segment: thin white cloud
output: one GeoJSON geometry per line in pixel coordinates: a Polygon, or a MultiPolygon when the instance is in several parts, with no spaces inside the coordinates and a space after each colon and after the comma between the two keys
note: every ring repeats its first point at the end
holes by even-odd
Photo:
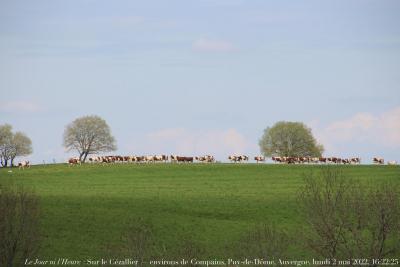
{"type": "Polygon", "coordinates": [[[372,144],[384,147],[395,148],[400,148],[400,106],[380,114],[364,113],[358,113],[346,119],[333,122],[324,127],[319,126],[315,121],[313,124],[313,132],[315,133],[316,137],[325,147],[328,153],[337,153],[339,147],[345,144],[350,144],[355,142],[363,144],[366,146],[372,144]]]}
{"type": "Polygon", "coordinates": [[[201,38],[193,42],[192,47],[194,51],[205,52],[231,52],[236,50],[236,47],[230,42],[222,40],[212,40],[204,38],[201,38]]]}
{"type": "Polygon", "coordinates": [[[122,27],[130,27],[135,26],[141,24],[145,21],[143,16],[121,16],[119,17],[113,17],[109,18],[110,21],[112,25],[122,27]]]}
{"type": "Polygon", "coordinates": [[[4,112],[16,113],[20,113],[20,112],[24,113],[29,112],[37,112],[42,110],[42,107],[40,106],[35,102],[31,101],[20,100],[18,101],[17,101],[0,102],[0,110],[4,112]]]}
{"type": "Polygon", "coordinates": [[[198,155],[211,154],[215,156],[220,160],[226,160],[225,158],[231,154],[243,154],[250,153],[257,149],[256,145],[255,145],[250,142],[241,134],[236,129],[216,130],[203,130],[197,131],[180,128],[169,128],[147,134],[141,143],[133,142],[129,149],[138,153],[150,154],[165,153],[184,155],[198,155]]]}

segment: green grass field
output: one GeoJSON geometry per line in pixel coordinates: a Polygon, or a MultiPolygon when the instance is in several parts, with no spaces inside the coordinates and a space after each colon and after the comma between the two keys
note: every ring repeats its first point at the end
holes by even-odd
{"type": "MultiPolygon", "coordinates": [[[[80,259],[104,257],[107,247],[115,247],[117,252],[124,253],[117,249],[124,244],[121,238],[132,223],[141,218],[152,223],[155,240],[158,246],[174,251],[185,238],[193,239],[203,247],[206,257],[225,257],[226,245],[237,243],[243,233],[258,223],[271,222],[295,236],[304,219],[297,209],[297,194],[303,182],[302,177],[311,172],[318,172],[321,167],[302,165],[239,164],[134,164],[105,166],[88,164],[80,166],[57,165],[35,166],[24,170],[14,169],[11,173],[4,169],[0,169],[0,182],[4,184],[19,184],[34,191],[39,196],[41,213],[40,222],[42,239],[38,257],[48,259],[63,257],[74,259],[80,259]]],[[[333,166],[342,169],[346,177],[357,178],[371,187],[385,180],[400,184],[400,166],[362,166],[333,166]]],[[[310,255],[308,251],[292,248],[291,252],[293,257],[302,258],[310,255]]]]}

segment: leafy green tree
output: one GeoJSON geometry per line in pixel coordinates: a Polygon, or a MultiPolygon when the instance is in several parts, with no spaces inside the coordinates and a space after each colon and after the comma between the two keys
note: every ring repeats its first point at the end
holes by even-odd
{"type": "Polygon", "coordinates": [[[74,120],[73,122],[66,126],[64,133],[63,142],[64,146],[68,151],[73,150],[78,150],[80,162],[84,162],[89,154],[95,154],[101,152],[106,152],[116,150],[116,143],[114,138],[111,134],[110,127],[107,125],[106,121],[98,116],[93,115],[91,116],[85,116],[74,120]]]}
{"type": "Polygon", "coordinates": [[[267,127],[264,131],[264,133],[259,142],[261,152],[266,156],[276,156],[299,157],[303,157],[307,156],[314,157],[318,157],[322,155],[324,149],[322,145],[317,143],[316,139],[312,135],[311,129],[301,122],[292,122],[280,121],[271,127],[267,127]]]}

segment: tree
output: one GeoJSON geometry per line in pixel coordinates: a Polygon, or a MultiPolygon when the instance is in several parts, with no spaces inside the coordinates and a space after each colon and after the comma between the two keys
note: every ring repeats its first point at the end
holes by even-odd
{"type": "Polygon", "coordinates": [[[38,198],[35,194],[20,187],[8,186],[0,185],[0,266],[12,267],[15,266],[25,266],[25,259],[35,256],[39,247],[40,238],[39,237],[39,205],[38,198]]]}
{"type": "Polygon", "coordinates": [[[3,124],[5,125],[0,125],[0,162],[3,167],[5,167],[8,165],[8,161],[10,158],[11,146],[11,142],[13,137],[12,130],[12,126],[8,124],[3,124]]]}
{"type": "Polygon", "coordinates": [[[322,145],[317,143],[317,142],[313,136],[310,128],[300,122],[291,122],[279,121],[274,126],[266,128],[262,137],[259,142],[261,152],[266,156],[275,156],[298,157],[303,157],[308,156],[313,157],[317,157],[321,156],[324,149],[322,145]]]}
{"type": "Polygon", "coordinates": [[[30,139],[24,133],[20,132],[12,133],[12,126],[8,124],[4,125],[0,125],[0,162],[3,167],[8,166],[8,162],[10,161],[10,166],[13,166],[14,159],[19,156],[26,156],[32,153],[32,143],[30,139]]]}
{"type": "MultiPolygon", "coordinates": [[[[311,174],[306,177],[304,187],[300,190],[299,207],[309,226],[303,230],[306,246],[324,259],[356,259],[361,256],[367,259],[380,259],[394,257],[400,253],[400,192],[398,186],[391,184],[382,184],[372,187],[368,187],[357,181],[345,176],[338,168],[321,168],[321,176],[316,176],[311,174]]],[[[352,261],[351,264],[356,266],[363,265],[363,262],[352,261]]],[[[380,264],[370,262],[368,266],[375,266],[380,264]]],[[[330,265],[337,265],[334,261],[330,265]]]]}
{"type": "Polygon", "coordinates": [[[68,151],[73,150],[78,151],[79,155],[79,160],[84,163],[88,155],[91,154],[116,150],[115,138],[111,135],[111,131],[105,120],[98,116],[92,115],[94,116],[85,116],[74,120],[73,122],[66,126],[64,133],[64,146],[68,151]]]}
{"type": "Polygon", "coordinates": [[[16,132],[13,137],[12,140],[12,149],[10,157],[11,163],[9,164],[13,165],[15,157],[20,156],[26,156],[32,153],[32,143],[30,139],[24,133],[20,132],[16,132]]]}

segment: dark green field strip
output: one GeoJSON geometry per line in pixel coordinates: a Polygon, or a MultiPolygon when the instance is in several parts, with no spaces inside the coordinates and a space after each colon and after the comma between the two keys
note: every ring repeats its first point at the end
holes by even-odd
{"type": "Polygon", "coordinates": [[[226,199],[222,201],[218,199],[208,199],[204,201],[183,198],[167,199],[109,198],[75,198],[71,199],[48,197],[42,197],[41,202],[43,216],[41,220],[44,240],[42,253],[47,256],[54,255],[58,250],[71,251],[79,248],[77,256],[92,255],[98,255],[98,249],[109,244],[120,242],[120,237],[126,230],[131,222],[133,222],[138,218],[144,218],[156,226],[155,236],[159,237],[161,243],[170,243],[172,239],[177,238],[181,235],[196,236],[202,236],[198,240],[212,242],[215,249],[220,250],[225,246],[226,240],[234,241],[248,229],[249,225],[270,221],[290,229],[295,226],[297,216],[293,212],[293,204],[281,201],[263,203],[226,199]]]}

